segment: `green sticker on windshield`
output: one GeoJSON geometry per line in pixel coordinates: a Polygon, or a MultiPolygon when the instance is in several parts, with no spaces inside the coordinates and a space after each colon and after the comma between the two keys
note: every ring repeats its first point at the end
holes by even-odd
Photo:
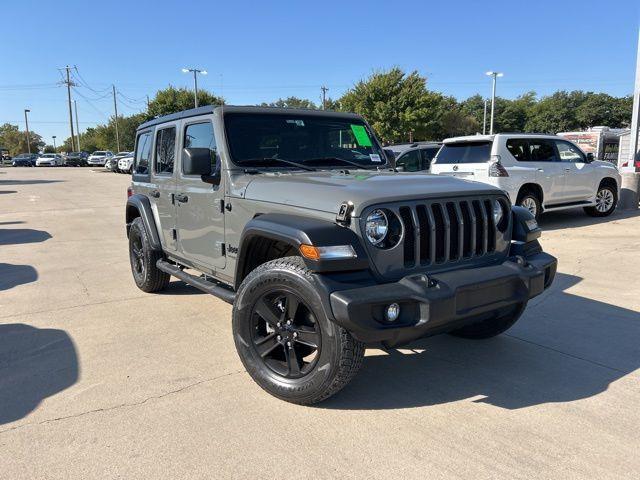
{"type": "Polygon", "coordinates": [[[359,146],[366,147],[371,147],[372,143],[370,138],[364,126],[360,125],[352,124],[350,126],[353,133],[359,146]]]}

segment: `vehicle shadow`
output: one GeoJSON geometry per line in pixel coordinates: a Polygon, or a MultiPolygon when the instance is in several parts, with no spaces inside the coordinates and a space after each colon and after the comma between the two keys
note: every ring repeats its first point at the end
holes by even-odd
{"type": "Polygon", "coordinates": [[[162,295],[174,295],[178,296],[183,295],[205,295],[204,292],[194,287],[187,284],[180,280],[176,280],[170,282],[166,289],[155,293],[162,295]]]}
{"type": "Polygon", "coordinates": [[[40,230],[28,229],[0,229],[0,246],[7,245],[34,243],[43,242],[53,237],[48,232],[40,230]]]}
{"type": "Polygon", "coordinates": [[[39,179],[27,180],[9,179],[5,180],[0,180],[0,185],[25,185],[40,184],[57,183],[64,182],[64,180],[47,180],[39,179]]]}
{"type": "Polygon", "coordinates": [[[547,403],[568,402],[590,397],[605,391],[612,382],[619,380],[640,367],[640,313],[564,292],[568,288],[582,279],[558,273],[558,280],[544,296],[533,300],[525,314],[515,326],[505,334],[483,341],[466,340],[446,335],[418,341],[404,349],[398,349],[365,358],[363,367],[349,387],[335,397],[321,404],[320,408],[359,410],[408,408],[444,404],[463,400],[486,403],[507,409],[518,409],[547,403]]]}
{"type": "Polygon", "coordinates": [[[0,226],[13,225],[19,224],[23,224],[26,222],[22,221],[8,221],[4,222],[0,222],[0,226]]]}
{"type": "Polygon", "coordinates": [[[0,194],[13,194],[18,192],[14,190],[0,190],[0,194]]]}
{"type": "Polygon", "coordinates": [[[543,230],[550,231],[561,229],[573,228],[606,223],[618,220],[622,220],[635,217],[640,215],[640,210],[617,210],[608,217],[592,217],[583,212],[581,209],[569,209],[560,211],[544,213],[539,218],[539,225],[543,230]]]}
{"type": "Polygon", "coordinates": [[[64,330],[50,329],[40,329],[24,324],[0,324],[0,425],[12,422],[23,418],[36,408],[42,400],[56,394],[74,384],[79,379],[79,364],[76,349],[70,336],[64,330]]]}
{"type": "Polygon", "coordinates": [[[35,268],[29,265],[17,265],[4,263],[0,263],[0,291],[8,290],[16,286],[36,281],[38,277],[38,274],[35,268]]]}

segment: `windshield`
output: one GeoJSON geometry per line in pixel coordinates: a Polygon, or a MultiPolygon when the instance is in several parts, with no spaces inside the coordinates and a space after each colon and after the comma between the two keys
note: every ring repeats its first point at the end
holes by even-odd
{"type": "Polygon", "coordinates": [[[236,164],[255,167],[266,166],[284,168],[296,168],[284,161],[293,162],[311,167],[335,166],[344,168],[345,166],[369,168],[385,165],[386,160],[384,155],[367,126],[359,119],[334,118],[315,115],[292,114],[227,113],[224,118],[231,158],[236,164]]]}
{"type": "Polygon", "coordinates": [[[92,154],[95,156],[105,156],[106,154],[106,152],[104,151],[97,151],[92,154]]]}
{"type": "Polygon", "coordinates": [[[42,156],[42,157],[47,158],[54,158],[57,156],[54,154],[45,154],[43,155],[42,156]]]}
{"type": "Polygon", "coordinates": [[[470,163],[481,163],[488,162],[490,159],[492,142],[462,142],[460,143],[454,143],[444,144],[436,156],[435,164],[470,163]]]}

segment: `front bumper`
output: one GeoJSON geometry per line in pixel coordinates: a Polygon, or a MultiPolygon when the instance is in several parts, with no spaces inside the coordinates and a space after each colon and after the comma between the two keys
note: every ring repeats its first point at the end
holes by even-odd
{"type": "Polygon", "coordinates": [[[552,282],[556,272],[557,262],[553,256],[541,252],[527,258],[524,264],[518,263],[514,257],[498,265],[452,271],[430,275],[416,274],[408,276],[394,283],[379,284],[333,291],[329,295],[329,305],[335,321],[350,332],[355,338],[366,343],[382,343],[388,346],[394,346],[412,341],[418,338],[443,333],[486,318],[494,312],[507,309],[526,302],[544,291],[552,282]],[[400,315],[397,321],[390,323],[385,320],[385,308],[392,303],[400,304],[400,315]]]}

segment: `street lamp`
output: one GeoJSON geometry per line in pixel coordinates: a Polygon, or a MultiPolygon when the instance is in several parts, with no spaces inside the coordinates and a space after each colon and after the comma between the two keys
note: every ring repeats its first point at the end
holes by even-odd
{"type": "Polygon", "coordinates": [[[191,72],[193,73],[194,81],[194,103],[196,109],[198,106],[198,100],[197,95],[198,93],[197,74],[207,75],[207,71],[193,68],[182,68],[182,73],[187,73],[191,72]]]}
{"type": "Polygon", "coordinates": [[[490,128],[490,134],[493,134],[494,118],[495,101],[496,87],[496,78],[504,76],[502,72],[489,71],[485,74],[492,77],[492,100],[491,105],[490,128]]]}
{"type": "Polygon", "coordinates": [[[52,135],[54,147],[54,154],[56,151],[56,138],[58,138],[54,135],[53,137],[52,135]]]}
{"type": "Polygon", "coordinates": [[[31,111],[28,109],[24,109],[25,120],[26,130],[26,136],[28,152],[29,154],[31,153],[30,146],[29,128],[28,123],[28,118],[27,114],[31,111]]]}

